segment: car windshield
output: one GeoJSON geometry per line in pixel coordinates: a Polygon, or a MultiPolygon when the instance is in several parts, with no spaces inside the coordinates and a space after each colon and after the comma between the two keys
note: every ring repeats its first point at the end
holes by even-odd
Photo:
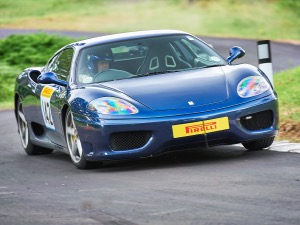
{"type": "Polygon", "coordinates": [[[79,56],[77,72],[77,81],[80,83],[95,83],[146,76],[174,72],[225,65],[226,61],[212,49],[199,40],[189,35],[171,35],[169,36],[163,36],[130,40],[102,45],[97,45],[83,49],[79,56]]]}

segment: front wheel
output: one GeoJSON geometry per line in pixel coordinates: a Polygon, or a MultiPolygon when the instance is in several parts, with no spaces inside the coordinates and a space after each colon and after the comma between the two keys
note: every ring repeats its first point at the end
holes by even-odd
{"type": "Polygon", "coordinates": [[[248,150],[251,151],[262,150],[269,147],[270,146],[271,146],[275,138],[276,137],[271,137],[263,139],[247,142],[241,144],[248,150]]]}
{"type": "Polygon", "coordinates": [[[91,167],[92,163],[86,160],[83,155],[83,151],[80,139],[74,122],[72,114],[70,109],[68,109],[65,119],[65,134],[68,150],[72,161],[78,169],[86,169],[91,167]]]}

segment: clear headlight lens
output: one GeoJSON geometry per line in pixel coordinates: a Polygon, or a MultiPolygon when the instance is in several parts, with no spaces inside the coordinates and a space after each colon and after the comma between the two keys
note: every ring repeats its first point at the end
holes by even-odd
{"type": "Polygon", "coordinates": [[[245,98],[252,97],[260,94],[268,90],[270,87],[269,83],[262,77],[260,76],[250,76],[245,78],[240,81],[237,87],[237,92],[240,97],[245,98]]]}
{"type": "Polygon", "coordinates": [[[138,113],[138,109],[135,106],[128,102],[122,99],[113,97],[102,97],[104,98],[99,98],[92,101],[88,104],[88,109],[93,112],[100,113],[98,114],[115,115],[123,115],[134,114],[138,113]]]}

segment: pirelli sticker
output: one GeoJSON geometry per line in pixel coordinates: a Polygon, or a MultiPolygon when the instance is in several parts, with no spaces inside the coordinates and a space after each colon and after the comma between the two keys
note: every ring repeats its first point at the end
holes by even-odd
{"type": "Polygon", "coordinates": [[[229,122],[228,117],[221,117],[223,118],[219,118],[208,120],[190,123],[175,125],[172,126],[173,133],[173,137],[176,138],[184,137],[209,133],[225,130],[229,130],[229,122]]]}
{"type": "Polygon", "coordinates": [[[54,130],[55,130],[55,128],[52,115],[51,108],[50,100],[53,93],[54,93],[55,89],[51,87],[47,86],[45,86],[42,90],[40,98],[41,104],[42,114],[45,124],[46,127],[51,129],[54,130]]]}

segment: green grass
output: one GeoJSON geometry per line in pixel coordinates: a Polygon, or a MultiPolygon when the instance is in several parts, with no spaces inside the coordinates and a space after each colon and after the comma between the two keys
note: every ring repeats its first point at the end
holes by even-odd
{"type": "Polygon", "coordinates": [[[10,110],[14,108],[14,102],[10,100],[11,101],[8,101],[0,102],[0,111],[6,110],[10,110]]]}
{"type": "Polygon", "coordinates": [[[300,67],[296,67],[296,68],[279,73],[274,76],[274,83],[275,89],[278,94],[280,110],[280,114],[281,120],[293,120],[299,122],[300,122],[300,67]]]}
{"type": "Polygon", "coordinates": [[[218,0],[220,1],[198,0],[192,4],[188,4],[188,0],[137,0],[133,1],[119,0],[110,1],[106,0],[45,0],[40,2],[33,0],[16,0],[12,1],[0,0],[0,27],[43,29],[68,30],[80,30],[113,33],[139,30],[154,29],[177,29],[186,31],[197,35],[229,37],[228,36],[276,40],[283,39],[300,40],[300,31],[299,27],[300,21],[300,7],[297,1],[289,0],[255,0],[251,1],[243,0],[218,0]]]}

